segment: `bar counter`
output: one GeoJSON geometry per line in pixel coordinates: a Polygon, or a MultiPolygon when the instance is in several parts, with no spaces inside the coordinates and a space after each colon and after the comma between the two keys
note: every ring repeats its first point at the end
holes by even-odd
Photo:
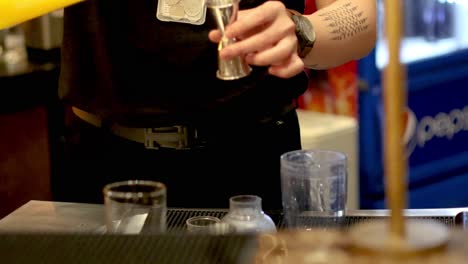
{"type": "MultiPolygon", "coordinates": [[[[101,232],[105,222],[104,217],[104,207],[100,204],[71,203],[46,201],[31,200],[0,220],[0,232],[101,232]]],[[[404,215],[409,218],[413,218],[430,219],[441,222],[451,227],[458,227],[463,228],[468,227],[468,207],[464,208],[446,208],[424,209],[406,209],[404,215]]],[[[196,215],[210,215],[218,217],[222,217],[228,210],[227,208],[211,209],[199,209],[169,208],[168,217],[168,229],[183,227],[187,218],[196,215]]],[[[348,225],[362,221],[388,217],[391,213],[387,210],[384,209],[380,210],[348,210],[346,213],[348,225]]],[[[279,229],[283,229],[283,222],[281,216],[276,212],[269,213],[277,225],[279,229]]]]}
{"type": "MultiPolygon", "coordinates": [[[[357,263],[467,263],[468,255],[468,233],[465,229],[468,208],[426,209],[408,209],[404,211],[405,217],[412,219],[431,219],[447,225],[450,232],[450,239],[443,249],[409,258],[397,258],[391,254],[382,256],[354,252],[347,233],[347,228],[343,230],[317,228],[309,231],[289,230],[284,227],[281,216],[272,214],[279,231],[274,234],[235,234],[223,236],[203,235],[191,235],[184,232],[170,232],[160,235],[105,235],[103,205],[54,202],[32,200],[0,220],[0,256],[0,260],[8,260],[4,263],[225,263],[250,263],[254,264],[273,263],[336,263],[340,264],[357,263]],[[26,250],[29,254],[19,254],[26,250]]],[[[227,213],[227,209],[196,209],[168,208],[168,230],[182,229],[186,219],[194,215],[210,215],[220,217],[227,213]]],[[[362,221],[370,221],[389,217],[389,210],[351,210],[346,213],[347,227],[362,221]]]]}

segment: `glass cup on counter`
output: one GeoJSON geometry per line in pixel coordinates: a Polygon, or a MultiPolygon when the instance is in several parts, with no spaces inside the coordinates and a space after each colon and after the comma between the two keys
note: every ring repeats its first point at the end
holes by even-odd
{"type": "Polygon", "coordinates": [[[129,234],[155,234],[165,232],[166,228],[166,216],[167,212],[166,197],[166,187],[163,183],[154,181],[130,180],[119,182],[111,183],[105,186],[103,190],[105,205],[106,227],[108,233],[129,234]]]}
{"type": "Polygon", "coordinates": [[[211,216],[195,216],[186,220],[186,223],[187,231],[192,234],[201,234],[199,233],[207,234],[211,232],[211,228],[214,224],[222,222],[219,218],[211,216]]]}
{"type": "Polygon", "coordinates": [[[298,150],[285,153],[281,156],[281,174],[283,211],[287,228],[298,228],[302,229],[339,227],[343,224],[346,206],[347,188],[347,156],[343,153],[337,151],[323,150],[298,150]]]}

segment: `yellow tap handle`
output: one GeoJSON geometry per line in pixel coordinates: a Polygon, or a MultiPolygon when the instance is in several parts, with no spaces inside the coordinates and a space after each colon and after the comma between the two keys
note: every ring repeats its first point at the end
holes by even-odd
{"type": "Polygon", "coordinates": [[[48,13],[74,4],[84,0],[0,0],[0,30],[11,27],[26,21],[34,18],[39,17],[48,13]]]}

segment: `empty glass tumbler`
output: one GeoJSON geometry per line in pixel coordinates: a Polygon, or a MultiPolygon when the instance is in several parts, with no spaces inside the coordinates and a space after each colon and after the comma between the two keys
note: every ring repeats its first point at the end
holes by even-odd
{"type": "Polygon", "coordinates": [[[135,234],[149,233],[151,234],[164,232],[166,229],[166,215],[167,211],[166,202],[166,187],[162,182],[133,180],[117,182],[106,185],[103,189],[105,204],[106,225],[108,233],[135,234]]]}
{"type": "Polygon", "coordinates": [[[211,216],[195,216],[186,220],[186,223],[187,231],[194,234],[197,233],[206,233],[204,234],[210,233],[211,230],[210,227],[217,223],[221,222],[219,218],[211,216]]]}
{"type": "Polygon", "coordinates": [[[284,153],[281,157],[282,204],[287,228],[298,228],[307,229],[315,227],[339,227],[344,219],[346,205],[347,189],[347,158],[345,154],[337,151],[321,150],[298,150],[284,153]]]}
{"type": "Polygon", "coordinates": [[[262,209],[261,199],[259,196],[251,195],[241,195],[237,196],[230,197],[230,204],[228,213],[222,218],[222,222],[232,225],[238,233],[267,233],[276,232],[276,226],[271,217],[264,213],[262,209]]]}

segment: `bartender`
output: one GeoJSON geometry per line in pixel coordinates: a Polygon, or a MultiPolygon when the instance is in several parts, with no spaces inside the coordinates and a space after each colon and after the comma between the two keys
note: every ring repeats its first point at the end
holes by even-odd
{"type": "Polygon", "coordinates": [[[295,109],[295,100],[306,90],[308,81],[303,68],[318,70],[331,68],[366,56],[374,46],[376,34],[376,0],[316,0],[318,11],[309,15],[302,15],[304,5],[292,0],[275,1],[243,0],[239,2],[239,11],[223,32],[202,0],[157,0],[129,1],[88,0],[65,8],[59,92],[64,112],[64,122],[57,172],[52,179],[53,199],[57,201],[103,203],[102,186],[111,182],[133,179],[150,179],[166,183],[169,207],[226,208],[230,197],[239,194],[253,194],[261,197],[264,210],[281,209],[281,195],[279,157],[285,152],[301,148],[299,125],[295,109]],[[251,69],[245,77],[224,81],[215,73],[219,70],[218,60],[241,58],[251,69]],[[218,52],[217,46],[224,33],[224,37],[235,41],[218,52]]]}

